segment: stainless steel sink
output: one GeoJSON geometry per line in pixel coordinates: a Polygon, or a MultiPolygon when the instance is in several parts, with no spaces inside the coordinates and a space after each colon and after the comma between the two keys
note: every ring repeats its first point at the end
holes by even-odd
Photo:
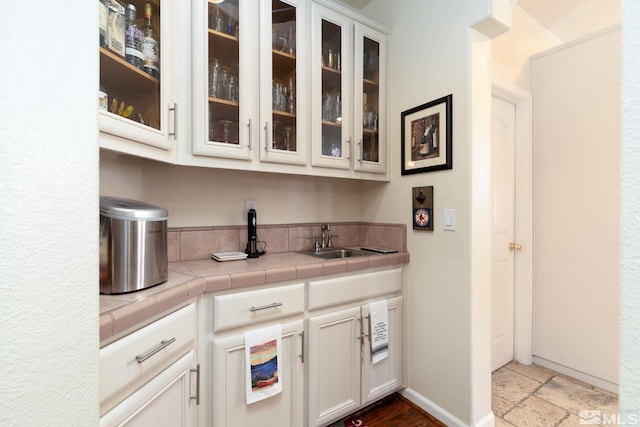
{"type": "Polygon", "coordinates": [[[311,252],[310,254],[314,256],[326,259],[332,259],[352,257],[366,256],[369,254],[363,251],[341,248],[336,248],[334,249],[323,249],[317,252],[311,252]]]}

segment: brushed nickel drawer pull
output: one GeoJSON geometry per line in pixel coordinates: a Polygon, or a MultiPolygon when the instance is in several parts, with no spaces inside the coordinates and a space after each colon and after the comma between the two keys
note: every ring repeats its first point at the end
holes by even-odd
{"type": "Polygon", "coordinates": [[[282,303],[278,303],[274,302],[274,303],[262,306],[257,307],[253,306],[250,308],[250,312],[254,312],[267,309],[279,307],[283,305],[282,303]]]}
{"type": "Polygon", "coordinates": [[[190,372],[196,374],[196,395],[194,396],[190,396],[190,400],[195,400],[197,405],[201,404],[200,403],[200,364],[197,364],[197,365],[196,369],[190,369],[190,372]]]}
{"type": "Polygon", "coordinates": [[[175,140],[176,138],[177,140],[177,103],[173,103],[173,107],[169,106],[169,113],[173,112],[173,132],[169,131],[168,134],[169,136],[173,136],[175,140]]]}
{"type": "Polygon", "coordinates": [[[167,347],[171,344],[176,341],[175,337],[168,340],[162,340],[159,345],[155,347],[146,353],[141,355],[137,355],[136,358],[137,362],[140,364],[142,363],[154,355],[167,347]]]}

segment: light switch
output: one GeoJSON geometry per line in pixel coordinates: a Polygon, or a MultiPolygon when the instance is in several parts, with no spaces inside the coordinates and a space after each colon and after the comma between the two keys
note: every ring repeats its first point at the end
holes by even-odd
{"type": "Polygon", "coordinates": [[[454,231],[455,229],[455,209],[444,209],[444,218],[443,222],[444,226],[443,229],[445,230],[454,231]]]}

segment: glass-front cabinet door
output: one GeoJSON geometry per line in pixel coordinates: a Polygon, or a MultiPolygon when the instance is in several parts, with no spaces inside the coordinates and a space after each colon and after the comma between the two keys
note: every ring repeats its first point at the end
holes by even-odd
{"type": "Polygon", "coordinates": [[[312,92],[311,100],[312,128],[312,165],[347,169],[351,168],[353,152],[352,121],[352,91],[351,82],[353,58],[352,49],[352,21],[338,13],[314,3],[312,7],[312,56],[311,60],[312,92]]]}
{"type": "Polygon", "coordinates": [[[356,22],[355,26],[354,95],[354,133],[356,140],[356,158],[354,164],[354,169],[363,171],[384,173],[386,169],[386,142],[384,137],[386,133],[386,81],[386,35],[356,22]]]}
{"type": "Polygon", "coordinates": [[[170,34],[174,26],[174,5],[164,0],[129,0],[125,3],[119,0],[99,0],[99,46],[100,68],[98,103],[100,129],[103,135],[100,144],[110,149],[123,144],[123,138],[165,150],[172,150],[175,128],[176,111],[175,96],[175,70],[171,65],[175,60],[175,38],[170,34]]]}
{"type": "Polygon", "coordinates": [[[257,13],[250,0],[194,0],[192,21],[194,26],[193,33],[193,114],[194,118],[193,141],[193,150],[195,154],[241,159],[251,159],[257,115],[257,74],[258,60],[255,29],[257,25],[257,13]]]}
{"type": "Polygon", "coordinates": [[[260,143],[260,160],[283,163],[306,164],[306,130],[305,121],[308,99],[305,95],[306,76],[303,70],[306,63],[306,13],[304,0],[261,0],[260,75],[261,100],[260,105],[261,128],[260,143]]]}

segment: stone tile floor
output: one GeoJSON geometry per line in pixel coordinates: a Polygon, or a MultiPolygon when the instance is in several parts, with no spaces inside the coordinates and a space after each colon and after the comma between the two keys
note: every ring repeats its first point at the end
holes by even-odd
{"type": "Polygon", "coordinates": [[[598,416],[598,414],[608,417],[616,416],[618,409],[618,398],[615,394],[534,364],[530,365],[523,365],[517,362],[511,362],[492,373],[492,408],[496,418],[496,427],[542,427],[546,426],[557,427],[581,426],[586,424],[597,425],[597,417],[586,420],[587,416],[598,416]]]}

